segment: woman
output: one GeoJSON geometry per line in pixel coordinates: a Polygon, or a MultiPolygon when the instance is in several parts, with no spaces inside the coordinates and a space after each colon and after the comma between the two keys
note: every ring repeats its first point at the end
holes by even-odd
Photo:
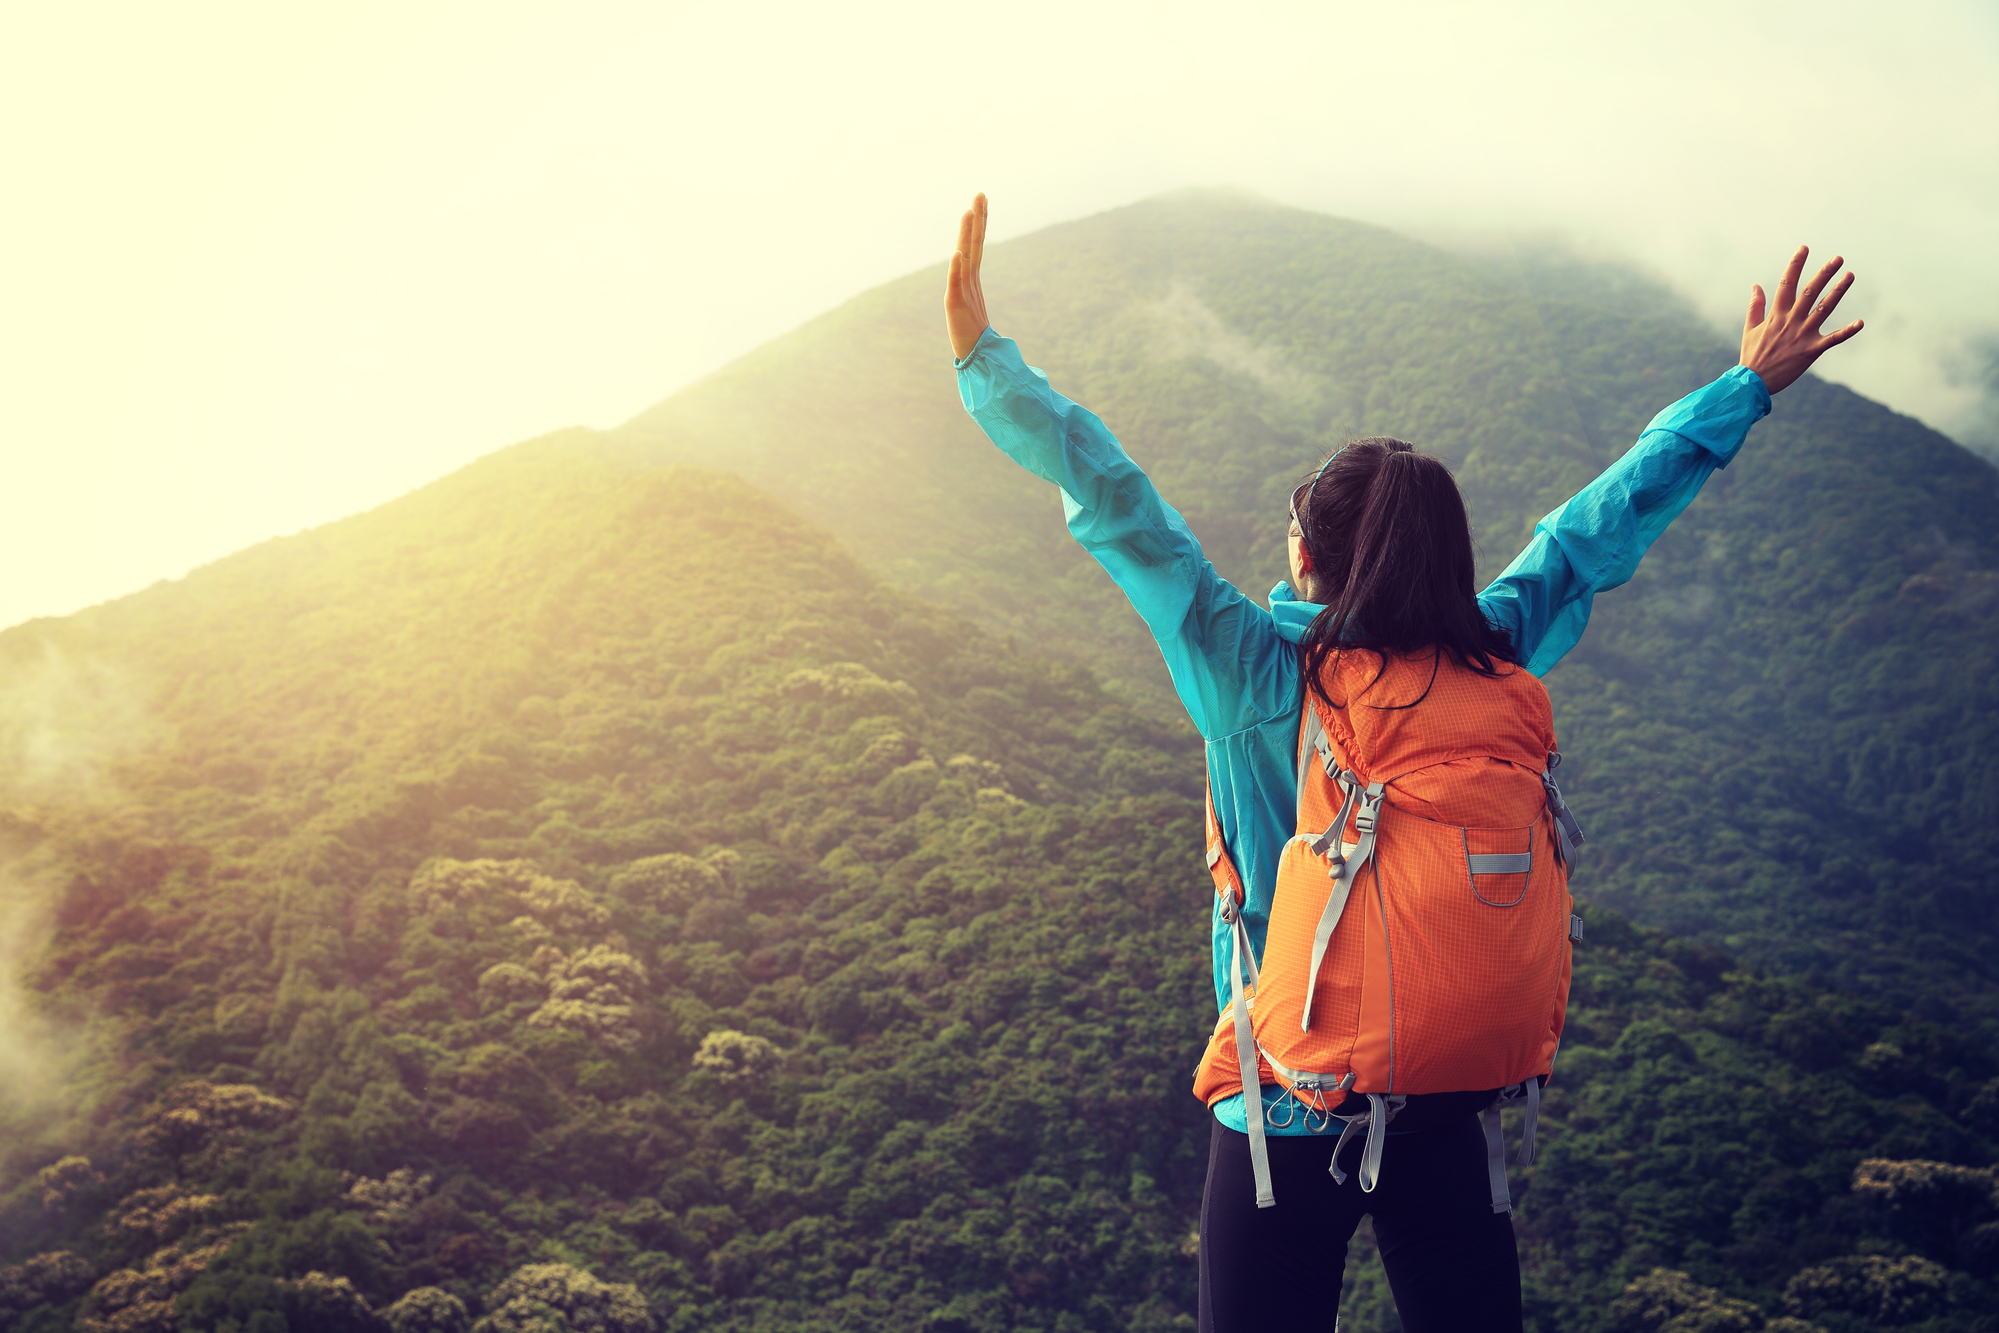
{"type": "MultiPolygon", "coordinates": [[[[981,194],[964,216],[947,277],[946,316],[964,406],[1002,451],[1063,491],[1069,529],[1123,589],[1159,643],[1180,698],[1204,740],[1221,864],[1241,872],[1242,904],[1218,894],[1211,926],[1219,1011],[1230,1009],[1232,946],[1240,930],[1252,955],[1262,953],[1281,856],[1297,825],[1299,732],[1308,683],[1324,691],[1343,638],[1372,627],[1355,613],[1356,570],[1376,569],[1376,552],[1355,547],[1354,518],[1387,458],[1410,452],[1400,441],[1363,441],[1343,465],[1337,452],[1294,492],[1288,550],[1291,582],[1272,589],[1268,611],[1216,575],[1191,532],[1096,416],[1056,393],[990,325],[979,278],[988,208],[981,194]]],[[[1432,1129],[1390,1137],[1373,1194],[1328,1175],[1329,1148],[1302,1116],[1272,1112],[1288,1093],[1268,1083],[1256,1108],[1240,1093],[1217,1096],[1202,1220],[1201,1328],[1269,1328],[1274,1320],[1332,1323],[1345,1244],[1362,1214],[1372,1214],[1385,1268],[1409,1330],[1520,1327],[1518,1266],[1508,1216],[1492,1212],[1478,1119],[1467,1111],[1432,1129]],[[1257,1208],[1251,1184],[1251,1129],[1279,1184],[1277,1207],[1257,1208]]],[[[1660,413],[1624,458],[1537,525],[1532,541],[1489,588],[1470,598],[1469,531],[1445,534],[1464,564],[1434,571],[1442,606],[1372,642],[1388,656],[1429,645],[1462,669],[1545,674],[1581,637],[1594,595],[1628,581],[1646,549],[1695,496],[1708,475],[1731,460],[1771,400],[1826,350],[1860,331],[1860,320],[1828,336],[1817,331],[1852,284],[1850,272],[1826,292],[1842,261],[1835,257],[1799,292],[1806,248],[1798,248],[1771,303],[1753,287],[1738,366],[1660,413]],[[1426,621],[1455,618],[1447,633],[1426,621]]],[[[1423,471],[1433,492],[1439,467],[1399,460],[1393,469],[1423,471]]]]}

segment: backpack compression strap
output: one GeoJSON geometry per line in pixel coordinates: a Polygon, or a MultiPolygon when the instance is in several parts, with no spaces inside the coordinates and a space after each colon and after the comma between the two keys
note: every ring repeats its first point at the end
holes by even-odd
{"type": "Polygon", "coordinates": [[[1562,762],[1558,752],[1550,752],[1542,780],[1546,794],[1547,806],[1554,819],[1559,849],[1564,866],[1572,863],[1574,850],[1585,843],[1586,839],[1577,821],[1567,806],[1553,775],[1562,762]]]}
{"type": "Polygon", "coordinates": [[[1384,795],[1384,783],[1374,782],[1363,787],[1357,774],[1342,770],[1316,710],[1306,701],[1299,771],[1299,804],[1302,813],[1308,767],[1305,755],[1314,753],[1326,773],[1342,788],[1346,797],[1333,823],[1309,845],[1314,854],[1329,859],[1329,874],[1335,881],[1316,928],[1300,1028],[1308,1032],[1317,977],[1332,935],[1341,918],[1359,873],[1374,855],[1377,823],[1384,795]],[[1350,819],[1354,820],[1360,836],[1350,855],[1345,849],[1344,833],[1350,819]]]}
{"type": "Polygon", "coordinates": [[[1536,1135],[1541,1087],[1539,1076],[1532,1076],[1522,1083],[1505,1088],[1481,1114],[1487,1145],[1487,1155],[1492,1211],[1496,1214],[1512,1212],[1512,1206],[1507,1179],[1501,1116],[1503,1106],[1525,1098],[1526,1114],[1517,1162],[1523,1167],[1531,1165],[1535,1159],[1536,1135]]]}
{"type": "Polygon", "coordinates": [[[1365,1193],[1373,1192],[1378,1182],[1382,1152],[1388,1125],[1406,1104],[1407,1098],[1400,1094],[1387,1096],[1365,1093],[1369,1104],[1369,1111],[1354,1116],[1338,1117],[1346,1123],[1334,1150],[1328,1172],[1338,1184],[1345,1184],[1346,1174],[1339,1166],[1339,1155],[1345,1144],[1364,1124],[1368,1128],[1359,1173],[1360,1188],[1365,1193]]]}

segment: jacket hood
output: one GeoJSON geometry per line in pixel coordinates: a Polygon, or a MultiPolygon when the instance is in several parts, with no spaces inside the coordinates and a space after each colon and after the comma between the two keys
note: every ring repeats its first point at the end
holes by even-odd
{"type": "Polygon", "coordinates": [[[1299,599],[1287,581],[1280,581],[1270,590],[1268,601],[1278,632],[1286,640],[1294,645],[1300,644],[1309,625],[1323,609],[1323,605],[1299,599]]]}

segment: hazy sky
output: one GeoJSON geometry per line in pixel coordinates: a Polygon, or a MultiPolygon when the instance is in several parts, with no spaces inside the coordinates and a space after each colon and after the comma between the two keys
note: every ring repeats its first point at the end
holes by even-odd
{"type": "MultiPolygon", "coordinates": [[[[1630,255],[1726,322],[1799,240],[1847,254],[1861,281],[1848,305],[1871,325],[1829,372],[1964,439],[1999,429],[1999,6],[1988,0],[1855,4],[1553,4],[761,4],[562,3],[104,4],[12,5],[0,21],[0,311],[0,440],[6,464],[0,626],[116,597],[264,539],[372,507],[503,445],[567,424],[607,426],[858,291],[944,257],[965,199],[986,189],[999,238],[1188,185],[1237,185],[1297,205],[1416,229],[1558,230],[1599,251],[1630,255]]],[[[940,392],[950,384],[940,320],[940,392]]]]}

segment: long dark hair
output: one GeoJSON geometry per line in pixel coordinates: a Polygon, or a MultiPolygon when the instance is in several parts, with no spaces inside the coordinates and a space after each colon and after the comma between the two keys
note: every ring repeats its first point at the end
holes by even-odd
{"type": "Polygon", "coordinates": [[[1518,665],[1512,638],[1489,623],[1475,597],[1473,547],[1465,504],[1452,475],[1441,462],[1397,438],[1374,437],[1352,441],[1328,460],[1306,488],[1297,512],[1310,561],[1313,588],[1326,604],[1303,636],[1304,670],[1314,692],[1332,708],[1346,706],[1332,699],[1322,678],[1327,661],[1343,650],[1370,650],[1380,656],[1379,680],[1392,655],[1433,654],[1431,685],[1444,654],[1481,675],[1500,677],[1503,665],[1518,665]]]}

